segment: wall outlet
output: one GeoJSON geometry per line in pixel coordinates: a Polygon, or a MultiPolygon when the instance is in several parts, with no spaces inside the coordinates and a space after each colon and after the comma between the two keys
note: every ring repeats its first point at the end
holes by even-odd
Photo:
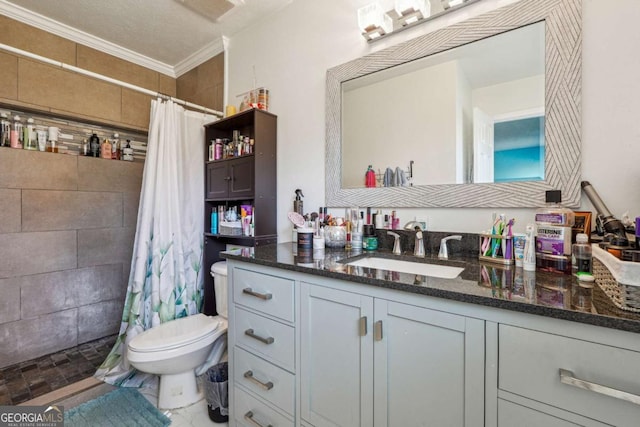
{"type": "Polygon", "coordinates": [[[415,216],[415,221],[421,224],[422,229],[426,231],[427,230],[428,222],[428,218],[425,216],[415,216]]]}

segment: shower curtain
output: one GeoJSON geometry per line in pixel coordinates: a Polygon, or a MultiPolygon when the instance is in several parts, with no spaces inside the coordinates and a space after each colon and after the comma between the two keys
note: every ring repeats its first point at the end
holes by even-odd
{"type": "Polygon", "coordinates": [[[126,358],[127,343],[135,336],[143,331],[170,320],[191,315],[200,312],[203,300],[203,273],[202,266],[204,213],[204,148],[204,124],[213,121],[215,117],[187,111],[171,101],[152,100],[148,143],[140,198],[131,268],[119,335],[112,350],[95,374],[97,378],[117,386],[152,387],[157,386],[157,377],[139,372],[131,367],[126,358]]]}

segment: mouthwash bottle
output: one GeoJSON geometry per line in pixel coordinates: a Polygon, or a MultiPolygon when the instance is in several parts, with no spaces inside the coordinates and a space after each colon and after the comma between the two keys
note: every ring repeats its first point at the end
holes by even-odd
{"type": "Polygon", "coordinates": [[[560,205],[561,199],[561,191],[557,190],[546,191],[546,205],[536,211],[535,220],[537,226],[536,249],[536,267],[542,270],[562,273],[571,274],[572,261],[571,257],[572,251],[572,230],[575,220],[575,216],[573,211],[560,205]]]}

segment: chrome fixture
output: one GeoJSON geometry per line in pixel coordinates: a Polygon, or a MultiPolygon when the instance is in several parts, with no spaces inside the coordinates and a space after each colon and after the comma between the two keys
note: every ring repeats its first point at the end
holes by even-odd
{"type": "Polygon", "coordinates": [[[480,0],[395,0],[393,8],[385,12],[379,0],[368,4],[358,9],[358,25],[364,38],[370,43],[392,33],[398,32],[415,25],[433,19],[442,14],[450,12],[459,8],[480,0]]]}
{"type": "Polygon", "coordinates": [[[447,241],[450,240],[456,240],[460,241],[463,237],[460,235],[452,235],[441,239],[441,241],[440,248],[438,257],[443,259],[447,259],[448,258],[448,254],[447,241]]]}
{"type": "Polygon", "coordinates": [[[392,252],[397,255],[401,255],[402,253],[400,241],[400,235],[396,233],[389,231],[386,233],[394,237],[394,244],[392,252]]]}
{"type": "Polygon", "coordinates": [[[423,258],[425,256],[425,252],[423,234],[422,223],[415,221],[411,221],[404,225],[404,229],[409,230],[415,230],[416,232],[415,236],[414,249],[414,256],[423,258]]]}

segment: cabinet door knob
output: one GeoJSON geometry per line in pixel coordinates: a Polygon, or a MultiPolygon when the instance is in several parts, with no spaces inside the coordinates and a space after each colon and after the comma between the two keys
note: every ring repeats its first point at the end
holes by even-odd
{"type": "Polygon", "coordinates": [[[640,405],[640,396],[620,390],[612,388],[595,383],[576,378],[573,372],[561,368],[559,371],[560,379],[561,383],[608,396],[618,399],[628,401],[638,405],[640,405]]]}
{"type": "Polygon", "coordinates": [[[253,418],[254,415],[252,411],[248,411],[248,412],[244,414],[244,419],[251,423],[253,426],[258,427],[274,427],[270,424],[264,426],[255,420],[253,418]]]}
{"type": "Polygon", "coordinates": [[[248,371],[244,373],[244,378],[248,379],[249,380],[258,385],[265,390],[269,390],[273,388],[274,384],[270,381],[266,382],[262,382],[255,378],[252,371],[248,369],[248,371]]]}
{"type": "Polygon", "coordinates": [[[224,180],[229,181],[232,179],[230,176],[228,176],[224,178],[224,180]]]}
{"type": "Polygon", "coordinates": [[[253,329],[247,329],[244,334],[268,345],[274,343],[274,341],[275,341],[273,337],[269,337],[265,338],[257,335],[255,334],[253,329]]]}
{"type": "Polygon", "coordinates": [[[243,294],[247,294],[261,299],[264,300],[268,300],[272,299],[272,294],[270,293],[264,293],[264,294],[253,291],[252,288],[244,288],[242,291],[243,294]]]}

